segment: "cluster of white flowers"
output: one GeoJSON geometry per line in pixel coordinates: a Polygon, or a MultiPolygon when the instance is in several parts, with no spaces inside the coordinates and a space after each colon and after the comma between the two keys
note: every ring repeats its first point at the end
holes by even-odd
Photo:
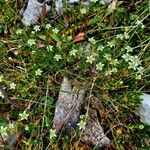
{"type": "Polygon", "coordinates": [[[128,61],[129,66],[128,69],[130,69],[137,70],[138,68],[141,64],[141,62],[138,56],[133,56],[127,53],[122,56],[122,57],[127,63],[128,61]]]}

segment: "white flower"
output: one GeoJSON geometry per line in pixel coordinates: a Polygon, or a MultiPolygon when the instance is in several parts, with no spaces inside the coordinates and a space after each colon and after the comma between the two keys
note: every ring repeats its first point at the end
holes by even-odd
{"type": "Polygon", "coordinates": [[[49,51],[53,51],[53,46],[52,45],[48,45],[46,49],[49,51]]]}
{"type": "Polygon", "coordinates": [[[13,81],[10,85],[10,89],[15,89],[16,87],[16,85],[13,81]]]}
{"type": "Polygon", "coordinates": [[[92,64],[93,62],[94,60],[95,62],[95,57],[92,55],[87,57],[87,61],[85,62],[92,64]]]}
{"type": "Polygon", "coordinates": [[[83,8],[79,11],[83,14],[87,14],[85,13],[87,12],[85,8],[83,8]]]}
{"type": "Polygon", "coordinates": [[[41,69],[37,69],[35,72],[35,75],[38,76],[39,75],[40,76],[43,71],[41,69]]]}
{"type": "Polygon", "coordinates": [[[94,46],[96,44],[96,40],[92,37],[93,38],[89,38],[88,41],[92,43],[94,46]]]}
{"type": "Polygon", "coordinates": [[[124,37],[125,39],[129,39],[129,34],[126,32],[124,32],[124,37]]]}
{"type": "Polygon", "coordinates": [[[107,41],[107,46],[111,47],[111,48],[115,46],[115,42],[113,41],[109,41],[108,43],[107,41]]]}
{"type": "Polygon", "coordinates": [[[103,51],[104,47],[105,46],[101,45],[99,46],[98,46],[97,50],[99,51],[103,51]]]}
{"type": "Polygon", "coordinates": [[[107,70],[105,73],[106,77],[108,75],[110,75],[112,74],[112,70],[107,70]]]}
{"type": "Polygon", "coordinates": [[[142,74],[143,74],[144,70],[145,71],[144,67],[141,66],[136,69],[138,69],[137,73],[142,74]]]}
{"type": "Polygon", "coordinates": [[[36,31],[31,31],[31,35],[32,33],[34,36],[35,32],[36,31]]]}
{"type": "Polygon", "coordinates": [[[18,29],[16,32],[17,35],[22,33],[24,31],[22,29],[18,29]]]}
{"type": "Polygon", "coordinates": [[[133,62],[129,62],[129,66],[128,69],[132,69],[137,70],[138,64],[136,62],[132,61],[133,62]]]}
{"type": "Polygon", "coordinates": [[[27,42],[28,45],[31,46],[36,44],[35,40],[33,39],[29,39],[27,42]]]}
{"type": "Polygon", "coordinates": [[[110,64],[114,65],[115,66],[120,63],[118,61],[117,59],[111,59],[110,64]]]}
{"type": "Polygon", "coordinates": [[[4,96],[1,90],[0,93],[0,97],[3,98],[4,98],[4,96]]]}
{"type": "Polygon", "coordinates": [[[79,123],[77,125],[79,126],[79,130],[84,129],[85,129],[86,121],[82,119],[81,119],[79,123]]]}
{"type": "Polygon", "coordinates": [[[73,48],[69,53],[70,56],[75,56],[78,51],[79,50],[77,50],[73,48]]]}
{"type": "Polygon", "coordinates": [[[19,54],[17,50],[13,52],[15,53],[14,54],[17,56],[19,54]]]}
{"type": "Polygon", "coordinates": [[[116,38],[119,39],[123,40],[124,36],[122,34],[118,34],[117,33],[116,38]]]}
{"type": "Polygon", "coordinates": [[[58,61],[62,59],[61,55],[57,54],[54,56],[54,58],[57,62],[58,61]]]}
{"type": "Polygon", "coordinates": [[[33,28],[35,32],[41,31],[40,30],[40,26],[39,25],[35,25],[34,28],[33,28]]]}
{"type": "Polygon", "coordinates": [[[102,71],[104,64],[103,65],[100,61],[97,65],[96,63],[96,70],[101,71],[102,71]]]}
{"type": "Polygon", "coordinates": [[[127,53],[125,54],[124,55],[123,53],[122,58],[127,62],[132,59],[132,56],[127,53]]]}
{"type": "Polygon", "coordinates": [[[133,49],[129,46],[128,46],[124,49],[126,49],[128,53],[133,51],[133,49]]]}
{"type": "Polygon", "coordinates": [[[50,24],[46,24],[45,27],[47,30],[51,28],[51,25],[50,24]]]}
{"type": "Polygon", "coordinates": [[[0,75],[0,82],[4,81],[3,80],[3,75],[0,75]]]}
{"type": "Polygon", "coordinates": [[[138,74],[135,76],[136,81],[137,80],[141,80],[142,76],[138,74]]]}
{"type": "Polygon", "coordinates": [[[56,137],[57,137],[56,132],[56,130],[50,129],[50,139],[52,139],[56,137]]]}
{"type": "Polygon", "coordinates": [[[29,114],[26,113],[26,111],[22,112],[24,113],[19,113],[20,119],[23,120],[27,120],[29,115],[29,114]]]}
{"type": "Polygon", "coordinates": [[[28,131],[29,130],[29,126],[25,125],[25,130],[28,131]]]}
{"type": "Polygon", "coordinates": [[[113,73],[117,73],[118,69],[116,68],[112,68],[111,72],[113,73]]]}
{"type": "Polygon", "coordinates": [[[105,54],[104,57],[105,58],[109,61],[111,60],[111,55],[109,54],[105,54]]]}
{"type": "Polygon", "coordinates": [[[55,27],[52,31],[56,34],[60,31],[56,28],[55,27]]]}
{"type": "Polygon", "coordinates": [[[0,126],[0,133],[2,137],[8,136],[8,132],[7,131],[8,127],[0,126]]]}

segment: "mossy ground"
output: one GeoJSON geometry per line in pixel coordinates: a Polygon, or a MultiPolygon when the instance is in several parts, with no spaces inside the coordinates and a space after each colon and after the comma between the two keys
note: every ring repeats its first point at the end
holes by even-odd
{"type": "Polygon", "coordinates": [[[113,11],[111,6],[103,6],[92,3],[88,6],[76,6],[76,8],[68,7],[66,11],[69,16],[64,15],[56,18],[49,13],[45,21],[37,26],[26,27],[22,25],[19,13],[20,8],[22,7],[23,1],[7,0],[0,0],[0,81],[0,85],[7,88],[7,94],[17,103],[22,103],[26,105],[26,113],[29,114],[25,120],[21,120],[23,111],[16,108],[12,108],[8,101],[2,98],[0,100],[0,126],[7,127],[7,133],[15,132],[19,137],[16,143],[16,148],[25,150],[34,149],[92,149],[78,141],[76,133],[69,134],[64,132],[64,134],[57,135],[57,137],[51,140],[50,130],[52,127],[52,122],[56,103],[61,82],[64,76],[68,77],[73,85],[81,86],[85,87],[87,92],[97,96],[101,99],[101,123],[107,133],[107,135],[111,140],[111,144],[103,149],[110,150],[121,150],[150,149],[147,143],[150,138],[150,129],[147,125],[140,122],[140,118],[133,113],[140,104],[140,96],[142,92],[150,93],[150,16],[150,4],[148,0],[138,1],[133,0],[129,2],[123,1],[119,1],[117,6],[113,11]],[[80,32],[86,35],[84,41],[79,43],[74,43],[73,40],[80,32]],[[14,128],[9,128],[8,123],[10,120],[14,122],[14,128]]]}

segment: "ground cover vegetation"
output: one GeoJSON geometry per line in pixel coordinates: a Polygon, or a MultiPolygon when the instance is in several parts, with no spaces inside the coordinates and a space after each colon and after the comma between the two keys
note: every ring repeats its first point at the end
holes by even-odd
{"type": "MultiPolygon", "coordinates": [[[[107,134],[111,140],[111,144],[102,149],[122,150],[149,149],[150,130],[148,125],[141,123],[139,117],[135,115],[135,111],[141,103],[140,95],[144,92],[150,92],[150,25],[150,5],[149,0],[137,1],[118,1],[116,8],[109,6],[97,5],[94,0],[87,6],[80,5],[76,6],[67,6],[64,14],[56,17],[48,13],[46,18],[41,16],[41,23],[30,27],[23,26],[20,20],[19,11],[23,4],[22,0],[0,0],[0,86],[6,87],[5,92],[13,101],[6,100],[5,94],[0,93],[0,135],[2,138],[15,133],[18,137],[14,148],[24,149],[95,149],[80,142],[78,136],[84,122],[82,118],[75,132],[69,134],[64,130],[57,135],[52,128],[52,121],[54,116],[55,104],[56,103],[61,82],[64,76],[68,77],[73,85],[85,87],[87,93],[97,96],[100,100],[101,108],[99,108],[100,116],[100,122],[107,134]]],[[[6,149],[12,149],[6,146],[4,139],[0,141],[4,145],[6,149]]]]}

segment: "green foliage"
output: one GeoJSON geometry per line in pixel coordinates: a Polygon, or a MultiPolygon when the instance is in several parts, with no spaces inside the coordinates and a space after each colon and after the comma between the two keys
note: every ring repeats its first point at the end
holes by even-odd
{"type": "Polygon", "coordinates": [[[140,96],[142,92],[149,92],[150,80],[150,61],[149,38],[150,25],[148,0],[136,2],[120,2],[116,9],[112,11],[111,6],[100,6],[92,2],[89,7],[80,5],[73,8],[68,6],[66,9],[66,13],[70,14],[68,20],[69,24],[66,29],[65,15],[55,20],[48,20],[43,24],[30,27],[25,27],[21,24],[19,14],[18,7],[14,1],[5,0],[1,0],[0,5],[1,14],[0,23],[0,86],[6,86],[8,95],[18,103],[22,103],[27,105],[26,110],[23,111],[16,108],[12,108],[5,99],[0,97],[0,114],[2,114],[0,118],[0,126],[7,126],[8,132],[14,132],[22,135],[18,143],[20,149],[60,149],[60,147],[64,149],[78,149],[85,146],[79,144],[76,139],[79,131],[68,134],[65,130],[56,137],[52,127],[52,123],[56,101],[58,96],[59,89],[63,76],[70,77],[72,84],[85,87],[87,94],[91,92],[101,99],[102,108],[101,113],[101,124],[108,132],[108,136],[112,141],[110,146],[105,149],[115,149],[119,150],[132,149],[142,149],[142,143],[146,148],[145,140],[149,139],[150,131],[148,126],[141,123],[139,119],[134,112],[141,102],[140,96]],[[86,35],[84,42],[76,43],[72,42],[75,36],[83,31],[86,35]],[[14,125],[13,129],[8,126],[10,120],[14,121],[14,125]]]}

